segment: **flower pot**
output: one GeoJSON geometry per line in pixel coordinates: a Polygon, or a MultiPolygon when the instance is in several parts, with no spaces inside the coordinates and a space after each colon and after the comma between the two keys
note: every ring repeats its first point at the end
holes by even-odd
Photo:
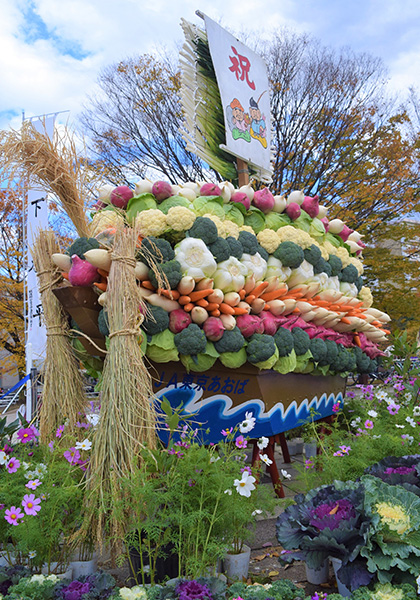
{"type": "MultiPolygon", "coordinates": [[[[174,553],[174,544],[169,544],[161,548],[163,556],[158,556],[156,560],[154,578],[155,583],[160,583],[164,581],[169,577],[171,579],[179,576],[178,567],[178,555],[174,553]]],[[[129,567],[131,576],[129,580],[133,583],[137,582],[141,584],[143,580],[147,584],[151,583],[150,574],[149,556],[147,552],[143,552],[140,556],[139,547],[137,545],[129,547],[129,567]]]]}
{"type": "Polygon", "coordinates": [[[342,562],[341,560],[337,558],[331,557],[331,562],[333,566],[337,584],[338,590],[339,593],[344,597],[350,597],[351,595],[351,591],[341,582],[337,573],[341,566],[342,562]]]}
{"type": "Polygon", "coordinates": [[[300,438],[296,438],[291,440],[287,441],[287,446],[289,451],[289,455],[292,456],[298,455],[303,453],[304,444],[302,439],[300,438]]]}
{"type": "Polygon", "coordinates": [[[304,444],[304,451],[306,458],[309,458],[317,455],[317,445],[316,441],[312,441],[304,444]]]}
{"type": "Polygon", "coordinates": [[[224,572],[229,582],[236,580],[241,580],[248,577],[248,573],[250,558],[251,548],[245,545],[244,544],[242,553],[237,554],[233,554],[227,553],[223,559],[224,572]]]}
{"type": "Polygon", "coordinates": [[[319,569],[314,569],[305,564],[306,576],[308,582],[312,584],[318,585],[323,583],[327,583],[329,578],[329,559],[327,558],[319,569]]]}
{"type": "Polygon", "coordinates": [[[69,565],[73,571],[73,579],[77,579],[82,576],[93,575],[97,570],[97,556],[94,552],[90,560],[72,560],[69,565]]]}
{"type": "MultiPolygon", "coordinates": [[[[73,580],[73,571],[71,566],[64,567],[63,565],[58,565],[57,561],[50,564],[50,574],[54,574],[60,579],[64,579],[73,580]]],[[[44,565],[41,570],[41,574],[48,575],[48,565],[44,565]]]]}

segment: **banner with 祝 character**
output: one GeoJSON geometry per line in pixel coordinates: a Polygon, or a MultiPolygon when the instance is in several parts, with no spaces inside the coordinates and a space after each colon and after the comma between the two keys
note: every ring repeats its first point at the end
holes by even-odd
{"type": "Polygon", "coordinates": [[[268,75],[266,65],[262,58],[239,41],[207,16],[203,15],[205,22],[210,51],[220,93],[224,114],[226,133],[226,149],[234,155],[246,161],[251,165],[266,171],[271,171],[271,150],[270,96],[268,75]]]}
{"type": "MultiPolygon", "coordinates": [[[[48,214],[47,193],[30,181],[29,182],[27,197],[26,224],[27,270],[26,285],[27,317],[26,328],[26,373],[30,373],[32,367],[40,367],[45,357],[46,333],[42,318],[42,304],[40,298],[36,273],[33,264],[31,253],[32,246],[39,230],[48,228],[48,214]]],[[[31,120],[32,126],[40,133],[52,137],[54,130],[55,114],[42,117],[38,117],[31,120]]]]}

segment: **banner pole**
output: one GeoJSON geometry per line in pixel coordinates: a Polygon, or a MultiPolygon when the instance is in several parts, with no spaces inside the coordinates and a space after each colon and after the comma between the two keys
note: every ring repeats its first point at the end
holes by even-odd
{"type": "Polygon", "coordinates": [[[241,187],[244,185],[248,185],[250,180],[249,176],[248,163],[245,161],[239,158],[237,158],[237,162],[238,182],[238,186],[241,187]]]}

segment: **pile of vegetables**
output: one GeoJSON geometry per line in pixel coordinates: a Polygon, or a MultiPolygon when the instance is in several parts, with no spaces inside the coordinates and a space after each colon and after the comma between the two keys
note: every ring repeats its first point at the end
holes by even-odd
{"type": "Polygon", "coordinates": [[[142,296],[148,307],[142,327],[144,332],[143,346],[147,357],[156,362],[181,361],[189,371],[206,371],[218,360],[228,368],[237,368],[248,362],[261,369],[273,369],[281,373],[346,374],[350,372],[367,373],[376,369],[381,352],[377,344],[386,339],[388,315],[372,307],[372,294],[363,284],[363,265],[360,259],[364,246],[358,233],[350,229],[339,219],[328,220],[326,207],[320,206],[318,197],[306,197],[302,191],[294,191],[287,197],[275,196],[266,188],[255,192],[251,184],[236,190],[230,182],[200,184],[192,182],[176,185],[161,181],[142,180],[132,189],[126,186],[100,188],[90,227],[91,238],[77,239],[64,254],[54,255],[53,259],[71,285],[93,287],[98,293],[103,310],[99,317],[100,331],[107,336],[106,299],[107,277],[111,262],[110,255],[115,229],[121,225],[136,226],[140,234],[136,259],[136,275],[142,296]],[[159,289],[158,280],[167,284],[159,289]]]}

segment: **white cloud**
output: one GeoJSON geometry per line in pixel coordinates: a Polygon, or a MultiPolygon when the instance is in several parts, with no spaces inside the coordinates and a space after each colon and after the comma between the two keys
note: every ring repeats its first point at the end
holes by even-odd
{"type": "MultiPolygon", "coordinates": [[[[3,25],[0,40],[0,71],[2,75],[0,90],[0,127],[6,127],[10,121],[14,127],[19,126],[21,109],[25,110],[27,116],[69,109],[75,118],[87,94],[93,92],[98,74],[103,67],[133,55],[151,52],[163,45],[172,53],[182,39],[181,16],[202,26],[202,20],[195,16],[196,3],[191,0],[185,0],[181,3],[171,3],[167,0],[155,0],[147,4],[130,0],[0,0],[0,21],[3,25]],[[32,25],[24,18],[29,14],[33,15],[32,25]],[[12,121],[10,111],[16,111],[12,121]]],[[[266,0],[258,6],[253,0],[234,1],[230,0],[203,0],[199,9],[232,31],[251,33],[264,40],[275,29],[286,25],[300,32],[304,30],[320,38],[323,44],[339,46],[346,44],[356,51],[369,50],[386,58],[392,77],[393,90],[415,83],[420,87],[419,60],[420,55],[419,4],[416,0],[397,1],[357,0],[350,6],[331,0],[320,0],[314,5],[311,0],[266,0]]]]}

